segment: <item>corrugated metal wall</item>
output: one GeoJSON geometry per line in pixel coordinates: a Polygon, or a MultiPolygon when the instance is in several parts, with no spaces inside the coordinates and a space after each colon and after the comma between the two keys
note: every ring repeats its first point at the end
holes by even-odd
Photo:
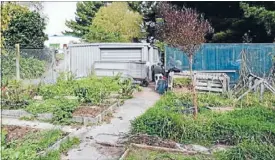
{"type": "Polygon", "coordinates": [[[134,61],[138,61],[142,59],[142,48],[122,48],[124,49],[116,48],[109,48],[105,49],[103,47],[100,51],[101,59],[103,61],[130,61],[128,60],[134,61]]]}
{"type": "MultiPolygon", "coordinates": [[[[68,46],[69,54],[70,68],[69,70],[73,72],[78,77],[84,77],[90,74],[93,69],[94,62],[97,61],[149,61],[153,64],[153,58],[148,54],[154,54],[154,53],[148,51],[150,50],[151,51],[151,47],[146,43],[147,44],[141,43],[99,43],[95,44],[72,44],[68,46]]],[[[112,69],[112,65],[110,65],[109,68],[112,69]]]]}
{"type": "Polygon", "coordinates": [[[96,61],[100,60],[100,51],[98,47],[96,46],[90,46],[86,45],[88,46],[76,46],[68,48],[70,49],[70,71],[72,71],[78,77],[84,77],[90,74],[92,70],[94,61],[96,61]]]}
{"type": "MultiPolygon", "coordinates": [[[[275,55],[275,44],[203,44],[200,50],[196,54],[194,58],[194,62],[193,67],[194,70],[217,70],[232,70],[227,73],[230,77],[233,83],[237,81],[239,76],[239,70],[241,67],[241,52],[244,50],[247,54],[247,63],[252,72],[253,73],[259,76],[267,76],[270,71],[272,64],[272,55],[275,55]],[[235,70],[237,72],[230,72],[235,70]]],[[[183,70],[189,70],[188,63],[188,57],[182,52],[176,48],[173,48],[166,46],[165,51],[165,68],[167,69],[171,68],[174,64],[178,64],[176,65],[183,70]]]]}

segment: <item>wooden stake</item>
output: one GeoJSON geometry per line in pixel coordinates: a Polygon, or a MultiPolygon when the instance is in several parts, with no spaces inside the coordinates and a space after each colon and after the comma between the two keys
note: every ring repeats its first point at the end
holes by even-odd
{"type": "Polygon", "coordinates": [[[20,80],[20,62],[19,64],[20,60],[20,45],[19,44],[15,44],[16,52],[16,79],[19,80],[20,80]]]}

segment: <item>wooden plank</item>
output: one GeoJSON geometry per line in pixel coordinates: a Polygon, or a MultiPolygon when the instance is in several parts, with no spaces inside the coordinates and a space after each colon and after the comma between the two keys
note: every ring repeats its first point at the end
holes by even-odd
{"type": "Polygon", "coordinates": [[[203,86],[207,87],[208,86],[218,87],[222,88],[224,86],[221,84],[211,83],[209,80],[208,83],[200,82],[201,81],[197,82],[196,81],[197,86],[203,86]]]}
{"type": "MultiPolygon", "coordinates": [[[[224,73],[196,73],[196,72],[192,75],[194,75],[194,77],[196,85],[195,85],[197,90],[207,91],[220,92],[225,92],[229,90],[229,82],[230,78],[224,73]]],[[[190,76],[190,72],[184,71],[180,73],[175,73],[173,76],[173,78],[191,78],[190,76]]]]}
{"type": "Polygon", "coordinates": [[[124,160],[128,154],[130,150],[129,148],[128,148],[119,159],[120,160],[124,160]]]}
{"type": "Polygon", "coordinates": [[[198,90],[207,91],[219,92],[223,92],[223,90],[219,88],[214,88],[200,87],[196,86],[195,88],[198,90]]]}
{"type": "Polygon", "coordinates": [[[237,99],[237,101],[241,99],[252,90],[257,87],[259,86],[259,84],[264,82],[264,80],[261,80],[257,82],[243,94],[237,99]]]}

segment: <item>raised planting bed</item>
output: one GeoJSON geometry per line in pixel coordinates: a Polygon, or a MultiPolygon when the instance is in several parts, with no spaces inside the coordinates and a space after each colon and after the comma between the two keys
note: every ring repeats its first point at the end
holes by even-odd
{"type": "Polygon", "coordinates": [[[76,109],[73,113],[73,121],[75,122],[82,123],[85,125],[90,125],[102,123],[104,120],[106,118],[112,114],[116,109],[118,106],[117,102],[110,106],[81,106],[76,109]]]}
{"type": "Polygon", "coordinates": [[[34,133],[39,131],[38,129],[30,128],[31,127],[26,127],[11,125],[2,125],[2,131],[5,132],[6,136],[5,138],[6,142],[9,142],[23,138],[26,134],[34,133]]]}
{"type": "Polygon", "coordinates": [[[35,129],[28,127],[23,127],[12,125],[3,125],[1,135],[1,160],[36,160],[41,159],[54,160],[61,159],[61,154],[67,152],[71,148],[76,145],[80,143],[79,139],[73,136],[73,133],[69,134],[56,129],[54,130],[49,130],[35,129]]]}
{"type": "Polygon", "coordinates": [[[22,159],[27,160],[35,159],[39,156],[47,152],[45,151],[56,144],[55,143],[68,135],[68,134],[63,132],[60,130],[39,130],[26,127],[12,126],[2,126],[1,138],[2,154],[2,160],[11,160],[15,159],[20,160],[22,159]]]}
{"type": "Polygon", "coordinates": [[[6,118],[11,118],[27,120],[39,120],[62,124],[79,123],[86,125],[92,125],[102,123],[106,117],[110,117],[110,116],[116,109],[120,104],[120,102],[116,102],[112,104],[108,104],[100,106],[87,106],[87,103],[77,107],[78,103],[77,100],[64,100],[52,99],[54,100],[49,99],[49,100],[35,102],[29,106],[26,107],[25,110],[21,109],[17,110],[2,110],[2,114],[1,117],[6,118]]]}
{"type": "Polygon", "coordinates": [[[199,154],[195,152],[190,151],[186,151],[175,149],[160,147],[151,146],[138,144],[133,144],[132,142],[129,147],[124,153],[119,160],[188,160],[192,159],[197,160],[210,160],[214,158],[211,155],[199,154]]]}

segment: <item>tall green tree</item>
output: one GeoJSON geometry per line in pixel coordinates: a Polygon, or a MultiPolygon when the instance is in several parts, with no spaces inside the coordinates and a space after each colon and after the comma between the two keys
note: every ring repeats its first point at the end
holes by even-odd
{"type": "MultiPolygon", "coordinates": [[[[246,16],[245,12],[238,1],[230,1],[226,2],[222,1],[218,2],[209,2],[205,1],[201,2],[192,2],[190,1],[186,2],[182,2],[176,1],[178,2],[172,2],[170,3],[175,4],[181,7],[188,7],[196,9],[199,12],[203,14],[205,18],[207,18],[215,30],[215,33],[211,36],[207,36],[207,42],[222,43],[241,43],[245,40],[243,38],[246,34],[251,38],[251,42],[256,43],[263,43],[272,42],[275,36],[267,33],[264,24],[259,22],[255,17],[251,16],[246,16]]],[[[274,2],[261,1],[263,2],[246,2],[244,3],[252,5],[257,8],[264,7],[270,11],[275,10],[274,2]]]]}
{"type": "Polygon", "coordinates": [[[1,2],[1,36],[1,40],[0,45],[1,43],[1,48],[5,47],[4,46],[5,37],[3,36],[3,32],[7,30],[11,21],[11,20],[20,15],[29,11],[27,7],[24,7],[16,4],[12,2],[7,2],[5,3],[1,2]]]}
{"type": "Polygon", "coordinates": [[[92,24],[92,21],[95,16],[95,15],[100,8],[101,7],[103,6],[105,2],[95,1],[86,1],[82,2],[77,2],[77,6],[75,14],[75,20],[66,21],[66,26],[72,30],[70,31],[65,31],[64,34],[69,35],[77,36],[78,37],[82,37],[87,33],[89,32],[89,26],[93,25],[92,24]]]}
{"type": "MultiPolygon", "coordinates": [[[[254,4],[249,5],[251,4],[241,2],[240,5],[241,8],[243,9],[245,17],[248,18],[254,18],[257,22],[260,25],[264,25],[267,32],[267,34],[271,35],[275,35],[275,2],[271,3],[269,6],[270,10],[268,10],[268,8],[262,5],[258,6],[254,4]],[[274,8],[270,8],[270,7],[274,6],[272,7],[274,8]]],[[[275,36],[274,37],[275,39],[275,36]]]]}
{"type": "Polygon", "coordinates": [[[123,42],[123,41],[119,33],[108,32],[103,29],[104,28],[92,26],[89,29],[89,33],[88,33],[83,36],[83,40],[87,42],[93,43],[98,42],[123,42]]]}
{"type": "Polygon", "coordinates": [[[148,43],[153,43],[155,39],[155,35],[156,17],[157,4],[158,6],[159,2],[153,1],[129,1],[128,3],[130,7],[133,11],[136,11],[140,13],[143,17],[143,26],[147,33],[147,35],[146,39],[148,43]]]}
{"type": "MultiPolygon", "coordinates": [[[[130,42],[134,40],[132,39],[139,39],[143,37],[144,36],[141,29],[141,25],[143,21],[142,16],[137,12],[131,11],[127,3],[128,2],[113,2],[107,6],[101,7],[92,22],[91,28],[93,28],[89,30],[90,32],[97,31],[93,29],[98,29],[103,30],[107,33],[115,34],[119,35],[119,39],[117,39],[117,41],[122,42],[130,42]]],[[[90,40],[88,41],[92,41],[94,40],[90,40]]]]}
{"type": "Polygon", "coordinates": [[[46,25],[44,18],[41,17],[39,13],[35,12],[27,12],[17,16],[11,20],[8,26],[8,29],[3,32],[3,36],[5,37],[5,46],[10,47],[14,47],[15,43],[19,43],[22,48],[43,48],[44,46],[44,42],[48,39],[46,34],[44,32],[46,25]]]}

